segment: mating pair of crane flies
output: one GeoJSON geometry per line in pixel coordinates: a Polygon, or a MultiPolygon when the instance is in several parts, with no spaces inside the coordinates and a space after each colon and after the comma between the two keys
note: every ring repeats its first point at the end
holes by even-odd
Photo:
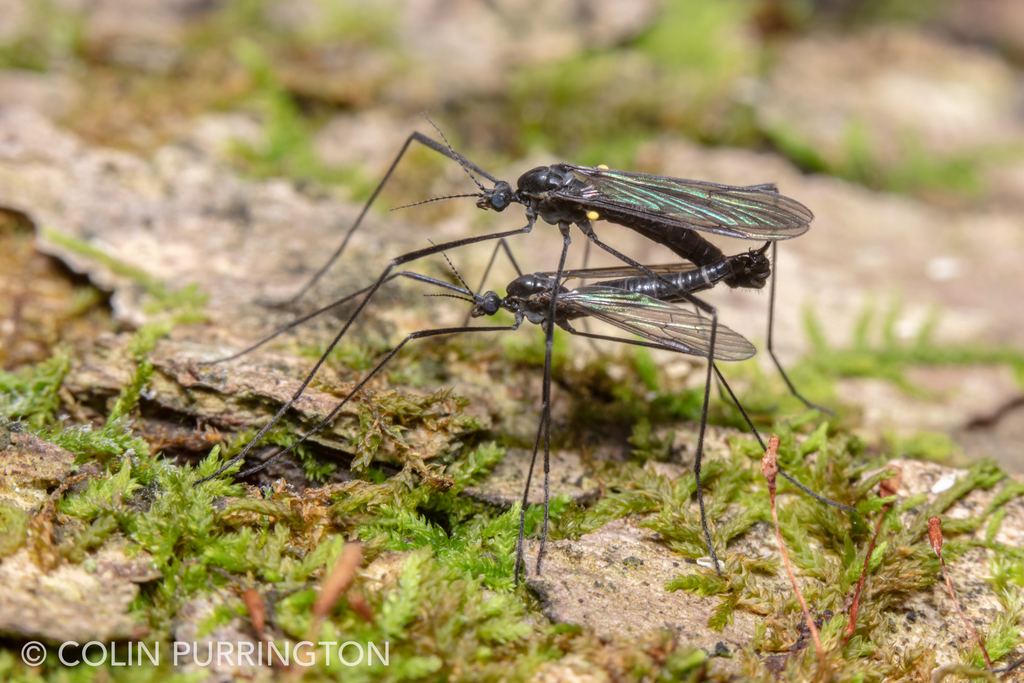
{"type": "MultiPolygon", "coordinates": [[[[536,568],[539,573],[548,523],[548,486],[550,443],[550,393],[553,334],[556,324],[577,335],[670,350],[708,358],[703,407],[694,467],[704,538],[717,571],[719,564],[707,525],[699,475],[714,361],[748,359],[756,350],[746,339],[718,323],[716,309],[692,294],[722,282],[732,287],[762,288],[770,275],[770,263],[764,254],[769,244],[805,233],[813,216],[807,208],[782,194],[771,184],[741,187],[592,167],[559,164],[533,169],[519,178],[515,190],[455,152],[439,129],[444,146],[417,132],[411,134],[332,257],[291,301],[300,299],[339,257],[411,143],[418,142],[458,162],[482,192],[473,194],[480,209],[502,211],[514,203],[524,206],[528,223],[521,229],[456,240],[407,253],[392,260],[373,284],[345,299],[364,296],[337,335],[294,394],[246,447],[212,476],[220,474],[249,451],[300,397],[327,357],[384,282],[402,275],[451,290],[473,302],[472,316],[492,315],[503,308],[513,313],[517,322],[509,327],[448,327],[412,333],[390,352],[329,415],[292,446],[272,457],[281,457],[329,423],[345,403],[411,340],[465,332],[515,330],[526,320],[544,326],[545,354],[541,419],[524,497],[524,506],[542,436],[544,441],[545,498],[544,529],[536,568]],[[522,275],[510,284],[505,298],[492,292],[482,295],[413,273],[393,271],[401,265],[461,247],[530,232],[538,218],[558,227],[564,240],[555,274],[522,275]],[[641,275],[566,290],[562,285],[572,225],[576,225],[591,241],[641,275]],[[656,272],[600,241],[591,223],[603,219],[630,228],[695,264],[656,272]],[[728,257],[696,231],[767,241],[763,249],[728,257]],[[589,315],[650,340],[645,342],[576,331],[568,321],[589,315]],[[691,303],[710,317],[706,318],[673,305],[680,300],[691,303]],[[487,189],[473,172],[495,183],[487,189]]],[[[522,517],[515,570],[517,580],[522,557],[522,517]]],[[[265,467],[269,462],[241,474],[249,474],[265,467]]],[[[280,330],[242,354],[284,331],[280,330]]],[[[793,393],[802,399],[785,377],[793,393]]]]}

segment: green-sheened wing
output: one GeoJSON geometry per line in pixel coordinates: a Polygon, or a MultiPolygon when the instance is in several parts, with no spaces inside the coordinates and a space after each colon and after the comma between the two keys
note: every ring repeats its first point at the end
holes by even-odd
{"type": "Polygon", "coordinates": [[[574,174],[588,186],[579,192],[557,191],[551,194],[564,200],[576,202],[596,211],[629,211],[658,217],[684,227],[736,238],[775,240],[795,237],[806,232],[814,215],[809,209],[795,200],[764,188],[739,187],[699,181],[600,168],[569,165],[574,174]]]}
{"type": "MultiPolygon", "coordinates": [[[[641,294],[595,285],[584,287],[559,295],[559,302],[579,308],[589,315],[650,341],[668,346],[687,354],[705,357],[709,355],[711,339],[711,319],[699,316],[681,307],[641,294]]],[[[717,325],[714,359],[725,361],[738,361],[752,357],[756,352],[755,347],[743,337],[722,324],[717,325]]]]}

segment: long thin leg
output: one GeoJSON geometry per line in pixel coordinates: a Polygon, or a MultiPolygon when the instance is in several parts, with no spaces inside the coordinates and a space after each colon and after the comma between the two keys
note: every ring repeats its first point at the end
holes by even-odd
{"type": "Polygon", "coordinates": [[[568,224],[558,224],[563,237],[563,245],[552,291],[552,300],[547,323],[544,327],[545,333],[545,360],[542,390],[542,402],[541,417],[524,489],[520,517],[519,533],[517,541],[514,574],[515,585],[518,585],[520,571],[524,563],[524,547],[525,517],[529,490],[542,436],[544,440],[544,520],[536,568],[539,575],[547,537],[549,520],[550,468],[550,394],[554,323],[557,312],[557,296],[571,238],[568,224]]]}
{"type": "Polygon", "coordinates": [[[694,473],[696,481],[696,489],[700,512],[703,533],[717,574],[721,575],[718,558],[713,545],[707,523],[700,472],[708,417],[712,371],[715,366],[713,356],[717,332],[717,310],[712,307],[711,316],[712,321],[709,347],[710,351],[708,359],[706,378],[698,440],[694,463],[694,473]]]}
{"type": "Polygon", "coordinates": [[[518,276],[523,275],[523,271],[518,264],[506,240],[503,239],[498,241],[493,252],[483,275],[479,286],[476,290],[478,293],[484,291],[484,287],[490,271],[494,264],[500,250],[504,250],[510,262],[516,271],[518,276]]]}
{"type": "MultiPolygon", "coordinates": [[[[748,425],[758,441],[762,449],[766,449],[764,441],[748,415],[738,400],[730,386],[715,364],[715,371],[718,378],[727,391],[733,403],[743,416],[748,425]]],[[[793,477],[779,468],[778,473],[800,489],[818,501],[848,512],[854,512],[855,508],[833,501],[818,494],[813,491],[793,477]]]]}
{"type": "MultiPolygon", "coordinates": [[[[294,443],[275,454],[260,465],[241,472],[236,476],[241,477],[255,473],[267,467],[280,458],[291,452],[309,438],[331,423],[347,402],[356,394],[409,342],[417,339],[468,332],[486,332],[514,330],[518,328],[518,324],[513,326],[467,327],[442,328],[415,332],[410,334],[401,342],[379,363],[332,409],[330,413],[294,443]]],[[[200,481],[205,481],[217,474],[200,481]]],[[[237,459],[236,456],[229,464],[237,459]]]]}
{"type": "Polygon", "coordinates": [[[491,181],[497,183],[497,179],[479,167],[438,142],[418,132],[413,132],[406,140],[382,179],[375,189],[352,225],[346,233],[341,243],[328,260],[298,292],[289,300],[283,303],[290,305],[300,300],[320,279],[324,274],[344,252],[354,232],[358,229],[372,205],[387,182],[412,142],[418,142],[435,151],[458,162],[465,168],[469,168],[491,181]]]}
{"type": "MultiPolygon", "coordinates": [[[[532,456],[530,461],[522,498],[518,534],[516,546],[516,557],[514,565],[514,585],[518,587],[520,573],[525,564],[524,552],[525,524],[526,509],[528,504],[528,495],[532,480],[533,473],[542,433],[542,422],[538,429],[532,456]]],[[[541,419],[543,420],[543,410],[541,419]]]]}
{"type": "Polygon", "coordinates": [[[533,226],[532,222],[518,230],[456,240],[405,254],[396,258],[391,261],[374,284],[370,287],[365,296],[350,316],[343,327],[305,378],[296,392],[278,411],[273,417],[245,447],[240,453],[222,466],[217,472],[201,481],[205,481],[220,475],[236,461],[244,457],[251,449],[273,426],[301,396],[332,350],[339,342],[376,292],[385,281],[392,270],[404,264],[427,256],[463,246],[530,232],[533,226]]]}
{"type": "MultiPolygon", "coordinates": [[[[721,574],[716,553],[712,545],[706,517],[700,474],[701,461],[703,453],[704,438],[706,432],[715,341],[717,334],[717,312],[715,308],[692,295],[682,291],[648,268],[629,258],[599,240],[589,223],[583,223],[579,226],[595,245],[648,276],[659,280],[698,308],[711,316],[711,333],[705,391],[694,469],[696,479],[698,500],[701,512],[702,527],[708,547],[717,572],[721,574]]],[[[787,474],[783,474],[786,478],[813,497],[823,502],[848,511],[853,511],[849,507],[821,497],[787,474]]],[[[773,353],[772,357],[793,393],[808,405],[828,413],[831,412],[806,401],[795,389],[789,381],[773,353]]],[[[774,277],[772,283],[772,312],[774,305],[774,277]]],[[[747,418],[748,422],[753,429],[753,423],[747,418]]]]}
{"type": "Polygon", "coordinates": [[[767,343],[767,351],[791,393],[809,408],[818,410],[833,417],[835,413],[829,409],[816,404],[805,398],[796,388],[789,378],[775,354],[773,348],[774,309],[775,303],[776,283],[778,262],[777,257],[777,242],[772,242],[772,263],[775,269],[771,276],[768,320],[767,343]]]}
{"type": "MultiPolygon", "coordinates": [[[[670,346],[639,340],[633,340],[620,337],[593,334],[579,331],[567,324],[563,327],[573,335],[601,340],[675,352],[679,353],[679,350],[670,346]]],[[[735,406],[740,412],[762,449],[766,448],[765,443],[759,432],[719,369],[716,362],[713,368],[717,378],[735,406]]],[[[816,493],[780,468],[778,473],[806,493],[820,502],[851,513],[856,509],[831,500],[816,493]]]]}
{"type": "MultiPolygon", "coordinates": [[[[710,538],[703,496],[703,489],[700,478],[700,471],[707,424],[711,379],[712,374],[715,342],[717,334],[717,310],[691,294],[683,292],[662,277],[641,264],[627,257],[608,245],[600,241],[589,222],[579,223],[581,229],[596,245],[620,260],[648,276],[658,280],[676,292],[684,299],[711,316],[711,335],[703,407],[694,467],[697,489],[698,501],[701,513],[702,528],[708,548],[717,572],[721,573],[717,556],[710,538]]],[[[821,497],[785,473],[786,478],[803,490],[817,499],[845,510],[850,508],[821,497]]],[[[748,416],[748,422],[753,430],[753,425],[748,416]]],[[[797,392],[793,389],[795,395],[801,398],[797,392]]]]}
{"type": "MultiPolygon", "coordinates": [[[[371,285],[333,302],[311,313],[296,319],[259,341],[243,350],[232,355],[217,360],[200,362],[199,365],[212,365],[236,359],[249,353],[269,342],[284,333],[300,325],[369,291],[373,286],[371,285]]],[[[461,289],[442,281],[409,271],[403,271],[389,275],[385,280],[384,284],[399,277],[405,277],[437,286],[447,288],[460,293],[465,293],[461,289]]]]}
{"type": "Polygon", "coordinates": [[[553,285],[550,310],[545,332],[545,359],[542,396],[542,415],[541,428],[544,433],[544,519],[535,572],[540,575],[549,526],[550,478],[550,441],[552,360],[555,322],[557,311],[557,297],[571,239],[568,224],[560,222],[559,226],[563,239],[563,246],[553,285]]]}
{"type": "MultiPolygon", "coordinates": [[[[531,485],[533,473],[540,442],[544,431],[544,424],[545,416],[542,409],[542,416],[538,429],[534,448],[527,475],[522,499],[519,530],[516,548],[516,558],[514,570],[515,585],[518,585],[520,570],[525,565],[523,545],[525,533],[525,522],[526,508],[528,504],[528,493],[531,485]]],[[[580,332],[567,323],[562,326],[573,335],[640,346],[650,348],[678,352],[678,349],[652,342],[601,335],[597,335],[586,332],[580,332]]]]}
{"type": "MultiPolygon", "coordinates": [[[[601,351],[594,340],[598,337],[589,336],[590,330],[590,321],[588,317],[582,318],[582,325],[584,329],[588,334],[582,336],[587,336],[591,347],[600,358],[601,351]]],[[[591,241],[587,240],[585,243],[581,269],[583,271],[587,270],[588,266],[591,246],[591,241]]],[[[585,283],[585,279],[582,281],[585,283]]]]}
{"type": "MultiPolygon", "coordinates": [[[[584,245],[584,250],[581,269],[584,271],[588,269],[591,245],[591,242],[588,240],[584,245]]],[[[585,279],[581,282],[585,283],[585,279]]],[[[587,320],[584,318],[584,322],[587,320]]]]}
{"type": "Polygon", "coordinates": [[[718,558],[713,546],[707,522],[700,472],[707,421],[715,343],[717,335],[717,309],[689,293],[684,292],[664,278],[638,262],[622,254],[599,239],[587,220],[578,224],[591,241],[596,245],[612,255],[648,276],[657,279],[683,298],[711,316],[711,331],[709,343],[708,365],[703,406],[694,466],[698,501],[701,514],[702,530],[717,573],[721,574],[718,558]]]}

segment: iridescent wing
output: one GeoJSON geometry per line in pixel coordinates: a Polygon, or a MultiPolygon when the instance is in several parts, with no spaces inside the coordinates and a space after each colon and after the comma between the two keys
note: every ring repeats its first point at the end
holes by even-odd
{"type": "Polygon", "coordinates": [[[730,186],[707,182],[592,167],[567,165],[586,187],[578,191],[557,191],[550,193],[562,200],[578,203],[596,212],[623,212],[657,217],[679,226],[736,238],[775,240],[796,237],[806,232],[814,214],[799,202],[773,191],[770,185],[746,187],[730,186]]]}
{"type": "MultiPolygon", "coordinates": [[[[593,284],[559,295],[559,303],[574,307],[591,316],[646,339],[691,355],[708,357],[710,348],[711,318],[703,318],[683,308],[643,295],[593,284]]],[[[725,361],[737,361],[752,357],[756,352],[755,347],[743,337],[722,324],[717,325],[714,359],[725,361]]]]}

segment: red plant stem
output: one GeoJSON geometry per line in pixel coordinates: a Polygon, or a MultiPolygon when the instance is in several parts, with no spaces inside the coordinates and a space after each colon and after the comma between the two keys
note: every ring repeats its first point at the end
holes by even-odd
{"type": "Polygon", "coordinates": [[[992,671],[992,663],[984,644],[973,626],[963,613],[960,606],[951,580],[948,573],[941,551],[943,540],[940,518],[932,516],[929,520],[929,539],[936,554],[939,559],[947,586],[955,607],[966,628],[976,641],[983,654],[988,670],[992,671]]]}
{"type": "Polygon", "coordinates": [[[878,521],[876,527],[875,532],[868,546],[863,569],[856,588],[850,608],[850,616],[846,634],[842,642],[844,648],[854,633],[856,622],[856,618],[859,606],[859,600],[869,568],[870,560],[872,556],[884,517],[891,505],[885,504],[881,511],[881,516],[878,521]]]}
{"type": "Polygon", "coordinates": [[[819,662],[823,659],[823,650],[817,629],[799,587],[788,557],[782,537],[779,525],[775,499],[777,467],[777,454],[780,443],[779,438],[774,435],[769,438],[768,446],[762,461],[761,472],[768,482],[771,508],[775,531],[779,546],[791,583],[800,603],[806,623],[814,641],[819,662]]]}
{"type": "Polygon", "coordinates": [[[266,608],[262,597],[256,589],[252,588],[248,588],[243,591],[242,597],[250,618],[250,621],[259,640],[266,641],[268,640],[265,630],[266,622],[266,608]]]}
{"type": "MultiPolygon", "coordinates": [[[[324,621],[351,585],[362,562],[363,552],[361,543],[346,543],[333,568],[322,579],[319,592],[311,609],[311,619],[305,641],[316,642],[324,621]]],[[[304,675],[305,671],[301,668],[292,669],[287,679],[287,683],[297,683],[304,675]]]]}
{"type": "Polygon", "coordinates": [[[321,582],[321,589],[315,600],[311,611],[315,621],[324,619],[330,612],[350,586],[362,561],[362,546],[358,543],[346,543],[335,565],[321,582]]]}
{"type": "MultiPolygon", "coordinates": [[[[850,616],[846,634],[842,642],[842,648],[846,645],[854,633],[860,598],[868,571],[870,562],[885,515],[892,508],[892,503],[886,503],[883,507],[873,536],[868,546],[863,569],[856,588],[850,607],[850,616]]],[[[879,486],[880,494],[883,498],[895,495],[899,487],[901,478],[901,471],[899,467],[890,465],[890,469],[895,469],[898,473],[892,477],[882,481],[879,486]]]]}

